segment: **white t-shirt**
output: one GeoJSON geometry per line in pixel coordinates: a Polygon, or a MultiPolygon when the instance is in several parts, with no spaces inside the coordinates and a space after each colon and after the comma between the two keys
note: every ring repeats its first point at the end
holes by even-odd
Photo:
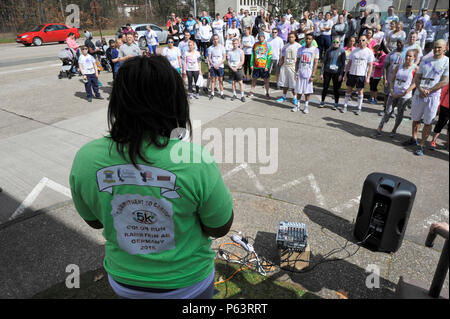
{"type": "Polygon", "coordinates": [[[184,58],[184,62],[186,67],[185,71],[200,71],[198,62],[201,60],[201,56],[199,52],[195,50],[194,49],[194,53],[187,51],[184,58]]]}
{"type": "MultiPolygon", "coordinates": [[[[420,86],[425,89],[430,89],[440,82],[442,77],[449,76],[449,58],[445,56],[439,59],[435,59],[434,56],[423,60],[420,64],[419,69],[417,73],[422,75],[420,83],[420,86]]],[[[440,95],[441,90],[437,90],[428,96],[433,96],[440,95]]],[[[415,94],[419,94],[419,90],[416,90],[415,94]]]]}
{"type": "Polygon", "coordinates": [[[225,42],[225,48],[227,53],[233,49],[232,39],[227,39],[225,42]]]}
{"type": "Polygon", "coordinates": [[[291,32],[297,31],[299,29],[300,25],[301,24],[296,21],[293,22],[295,23],[290,23],[291,28],[291,32]]]}
{"type": "MultiPolygon", "coordinates": [[[[216,65],[222,61],[225,54],[226,57],[226,50],[224,46],[219,44],[220,45],[215,46],[211,46],[209,52],[209,57],[212,63],[212,68],[215,64],[216,65]]],[[[218,66],[221,68],[225,67],[224,66],[224,64],[223,63],[218,66]]]]}
{"type": "Polygon", "coordinates": [[[289,43],[284,46],[281,53],[281,56],[284,57],[283,67],[285,67],[289,69],[293,72],[295,72],[295,68],[297,56],[299,49],[302,46],[298,43],[296,41],[293,45],[289,43]]]}
{"type": "Polygon", "coordinates": [[[244,55],[244,51],[238,48],[239,49],[228,51],[227,56],[227,58],[229,66],[234,68],[238,66],[240,62],[243,55],[244,55]]]}
{"type": "Polygon", "coordinates": [[[402,53],[402,58],[404,62],[405,58],[405,57],[408,50],[415,49],[418,51],[418,55],[417,56],[416,61],[420,61],[418,60],[421,59],[423,55],[422,50],[419,44],[416,41],[416,43],[412,45],[406,44],[402,53]]]}
{"type": "Polygon", "coordinates": [[[300,78],[305,79],[309,79],[311,76],[313,71],[314,61],[314,60],[319,58],[319,49],[315,47],[309,47],[311,48],[304,47],[300,47],[297,53],[297,57],[299,60],[299,64],[298,73],[300,78]]]}
{"type": "Polygon", "coordinates": [[[247,36],[244,36],[242,39],[242,46],[245,55],[251,55],[252,53],[252,49],[255,43],[255,38],[251,35],[247,36]]]}
{"type": "Polygon", "coordinates": [[[81,54],[78,60],[80,67],[83,71],[83,74],[95,74],[95,67],[94,65],[96,62],[95,58],[89,54],[88,53],[85,57],[83,54],[81,54]]]}
{"type": "Polygon", "coordinates": [[[166,57],[172,66],[173,67],[176,69],[177,69],[181,67],[179,64],[178,57],[181,57],[181,52],[179,48],[178,47],[174,47],[171,49],[170,49],[167,47],[166,46],[163,50],[161,55],[166,57]]]}
{"type": "Polygon", "coordinates": [[[217,20],[214,20],[212,23],[212,27],[214,35],[215,34],[223,34],[224,21],[221,19],[217,20]]]}
{"type": "Polygon", "coordinates": [[[152,46],[157,45],[157,35],[155,31],[151,29],[149,32],[148,29],[145,33],[145,37],[148,45],[152,46]]]}
{"type": "Polygon", "coordinates": [[[227,35],[234,34],[234,37],[240,38],[240,33],[238,28],[230,28],[229,30],[228,28],[227,35]]]}
{"type": "MultiPolygon", "coordinates": [[[[413,72],[416,67],[416,65],[414,64],[407,69],[403,68],[403,65],[400,65],[396,75],[396,78],[394,83],[393,90],[395,94],[404,94],[406,91],[411,85],[413,81],[413,72]]],[[[403,95],[404,100],[412,97],[412,91],[409,91],[404,97],[403,95]]]]}
{"type": "Polygon", "coordinates": [[[327,31],[320,31],[320,34],[323,35],[331,35],[331,29],[333,25],[333,21],[330,19],[326,21],[324,19],[320,24],[318,29],[328,27],[331,28],[327,31]]]}
{"type": "Polygon", "coordinates": [[[372,50],[366,47],[365,49],[357,48],[351,52],[349,58],[352,62],[350,67],[349,74],[356,76],[366,76],[368,68],[369,63],[373,63],[375,60],[374,54],[373,54],[372,50]]]}
{"type": "Polygon", "coordinates": [[[268,40],[268,44],[271,46],[272,50],[272,60],[279,60],[281,52],[284,46],[284,40],[277,36],[276,38],[271,38],[268,40]]]}

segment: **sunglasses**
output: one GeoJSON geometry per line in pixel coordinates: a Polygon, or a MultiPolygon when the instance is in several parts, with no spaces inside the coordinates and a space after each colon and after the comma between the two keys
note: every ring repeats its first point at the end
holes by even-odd
{"type": "Polygon", "coordinates": [[[339,42],[341,41],[332,41],[332,43],[337,44],[341,43],[339,42]]]}
{"type": "Polygon", "coordinates": [[[272,33],[279,33],[276,31],[272,31],[272,33]]]}
{"type": "Polygon", "coordinates": [[[365,39],[361,39],[360,42],[365,42],[367,40],[365,39]]]}
{"type": "Polygon", "coordinates": [[[174,43],[174,41],[169,41],[166,43],[174,43]]]}
{"type": "Polygon", "coordinates": [[[83,51],[88,50],[87,48],[82,48],[84,49],[80,49],[83,51]]]}

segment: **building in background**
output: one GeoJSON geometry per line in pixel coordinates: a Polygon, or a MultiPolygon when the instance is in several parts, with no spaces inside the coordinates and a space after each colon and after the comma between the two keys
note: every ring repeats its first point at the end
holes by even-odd
{"type": "Polygon", "coordinates": [[[266,11],[268,10],[268,0],[215,0],[215,12],[219,13],[223,16],[227,12],[229,7],[238,12],[242,9],[249,11],[250,15],[257,16],[259,11],[262,9],[266,11]]]}

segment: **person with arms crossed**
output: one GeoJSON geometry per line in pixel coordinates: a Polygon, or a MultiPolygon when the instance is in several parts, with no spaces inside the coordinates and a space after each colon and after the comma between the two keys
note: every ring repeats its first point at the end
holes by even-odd
{"type": "Polygon", "coordinates": [[[191,129],[188,98],[181,79],[164,56],[154,55],[150,57],[136,57],[125,62],[118,72],[108,108],[108,119],[109,135],[85,144],[76,154],[69,177],[70,187],[75,208],[88,225],[96,229],[104,228],[103,235],[106,241],[104,264],[112,290],[120,297],[138,299],[179,299],[212,298],[214,291],[214,261],[215,253],[211,248],[212,242],[210,237],[222,237],[229,231],[233,220],[232,196],[224,183],[215,159],[200,146],[180,139],[180,133],[191,129]],[[183,161],[173,155],[179,153],[179,149],[183,149],[191,160],[183,161]],[[128,80],[136,77],[140,85],[128,80]]]}
{"type": "Polygon", "coordinates": [[[244,55],[244,51],[239,48],[239,39],[235,37],[232,41],[233,49],[227,52],[227,59],[229,67],[231,72],[230,76],[232,80],[232,84],[233,94],[231,101],[237,100],[236,89],[236,83],[238,83],[240,88],[241,96],[241,101],[245,103],[243,78],[242,67],[244,63],[245,59],[244,55]]]}
{"type": "Polygon", "coordinates": [[[356,86],[356,88],[358,99],[357,111],[355,111],[355,115],[360,115],[364,96],[363,94],[364,86],[370,82],[370,77],[375,59],[372,51],[367,46],[367,37],[363,34],[359,39],[359,47],[352,51],[349,57],[343,81],[346,82],[347,88],[345,96],[344,107],[340,110],[343,114],[347,111],[347,107],[354,87],[356,86]]]}
{"type": "Polygon", "coordinates": [[[214,21],[212,23],[213,35],[218,35],[219,37],[219,43],[222,45],[224,45],[225,41],[224,40],[224,28],[225,24],[223,20],[220,18],[220,14],[218,13],[216,13],[216,17],[214,21]]]}
{"type": "Polygon", "coordinates": [[[449,77],[449,58],[444,55],[445,53],[446,42],[443,40],[437,40],[434,45],[434,56],[424,59],[420,64],[419,69],[416,73],[414,79],[416,85],[416,89],[413,97],[411,110],[412,128],[412,138],[402,144],[405,146],[418,145],[414,154],[420,156],[424,155],[424,150],[425,144],[431,132],[432,126],[432,122],[437,113],[440,101],[440,95],[441,89],[448,83],[449,77]],[[419,145],[417,140],[422,118],[424,123],[424,127],[422,131],[422,139],[419,145]]]}
{"type": "Polygon", "coordinates": [[[303,111],[304,115],[309,113],[309,104],[310,96],[313,92],[313,83],[315,75],[317,68],[319,57],[319,52],[318,48],[312,46],[313,36],[310,34],[305,37],[305,46],[300,48],[297,53],[296,68],[297,72],[296,77],[296,84],[295,91],[297,94],[297,111],[300,106],[301,96],[304,95],[305,97],[305,105],[303,111]]]}
{"type": "Polygon", "coordinates": [[[296,42],[296,36],[294,32],[291,32],[288,37],[288,42],[283,48],[281,52],[280,65],[280,75],[278,80],[277,85],[283,89],[283,95],[276,101],[279,103],[285,102],[288,90],[292,90],[293,96],[293,101],[294,107],[291,111],[298,111],[298,106],[297,96],[295,92],[296,80],[296,67],[297,53],[300,47],[300,44],[296,42]]]}
{"type": "Polygon", "coordinates": [[[282,49],[283,49],[284,45],[284,41],[278,35],[278,29],[273,29],[272,32],[272,36],[268,41],[266,37],[266,39],[271,47],[272,51],[271,65],[270,66],[269,72],[271,75],[273,70],[274,71],[276,78],[276,83],[278,83],[278,81],[280,73],[280,66],[279,61],[282,49]]]}
{"type": "Polygon", "coordinates": [[[330,18],[331,16],[329,12],[328,11],[325,15],[325,19],[321,22],[319,26],[320,30],[320,35],[318,43],[319,49],[319,60],[322,60],[323,55],[327,50],[331,44],[331,31],[333,26],[333,22],[330,18]]]}

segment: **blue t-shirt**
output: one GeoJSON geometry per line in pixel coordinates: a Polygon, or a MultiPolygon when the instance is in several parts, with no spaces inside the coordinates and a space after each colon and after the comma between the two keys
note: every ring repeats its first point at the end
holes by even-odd
{"type": "Polygon", "coordinates": [[[228,19],[227,24],[229,25],[227,26],[232,26],[232,22],[235,21],[237,22],[236,27],[240,27],[240,22],[238,18],[236,17],[237,18],[232,18],[228,19]]]}
{"type": "Polygon", "coordinates": [[[194,20],[187,20],[185,23],[186,29],[192,34],[190,35],[194,35],[194,27],[196,23],[196,21],[194,20]]]}
{"type": "MultiPolygon", "coordinates": [[[[115,49],[111,50],[111,59],[115,59],[119,57],[119,50],[118,52],[117,48],[113,48],[115,49]]],[[[117,73],[119,68],[120,68],[121,64],[121,62],[118,62],[114,63],[114,68],[113,72],[116,73],[117,73]]]]}

